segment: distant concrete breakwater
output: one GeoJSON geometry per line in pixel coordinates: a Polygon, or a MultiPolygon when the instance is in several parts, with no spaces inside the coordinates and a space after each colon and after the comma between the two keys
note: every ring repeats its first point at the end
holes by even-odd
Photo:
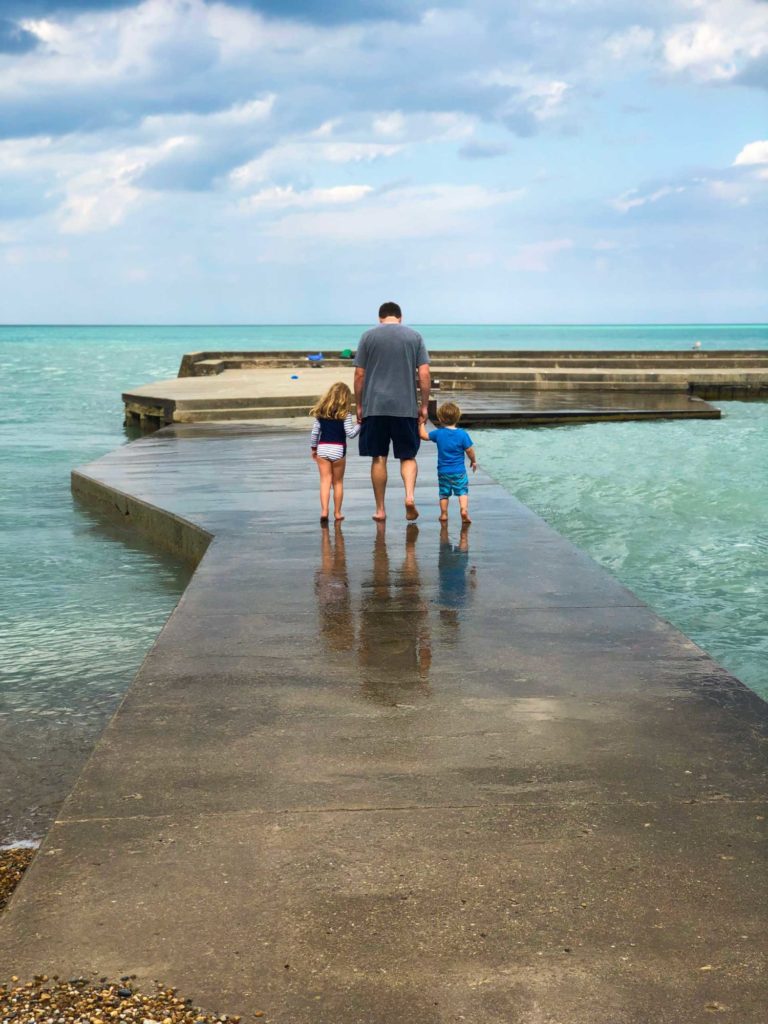
{"type": "MultiPolygon", "coordinates": [[[[638,419],[685,418],[717,418],[721,414],[704,400],[768,399],[768,352],[757,350],[717,351],[548,351],[437,351],[431,353],[435,396],[448,391],[466,407],[465,425],[511,426],[638,419]]],[[[319,353],[286,350],[277,352],[203,351],[184,355],[177,378],[136,387],[123,393],[126,424],[152,429],[171,424],[228,420],[276,420],[306,416],[310,404],[336,379],[352,380],[352,362],[348,352],[322,352],[323,359],[309,359],[319,353]]]]}

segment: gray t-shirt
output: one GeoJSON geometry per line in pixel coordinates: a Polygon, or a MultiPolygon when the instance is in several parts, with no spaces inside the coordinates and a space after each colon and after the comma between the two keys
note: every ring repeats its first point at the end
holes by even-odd
{"type": "Polygon", "coordinates": [[[417,331],[398,323],[382,324],[365,332],[360,339],[355,358],[355,366],[363,368],[365,373],[362,403],[364,417],[380,415],[417,418],[419,407],[416,392],[416,376],[418,367],[429,363],[429,357],[422,337],[417,331]]]}

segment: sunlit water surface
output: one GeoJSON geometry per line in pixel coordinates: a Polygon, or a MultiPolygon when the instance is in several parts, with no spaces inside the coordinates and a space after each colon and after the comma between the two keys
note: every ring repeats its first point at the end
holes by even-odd
{"type": "Polygon", "coordinates": [[[768,693],[768,403],[718,403],[724,414],[721,420],[614,423],[531,430],[473,431],[480,463],[508,489],[621,580],[640,597],[765,698],[768,693]]]}

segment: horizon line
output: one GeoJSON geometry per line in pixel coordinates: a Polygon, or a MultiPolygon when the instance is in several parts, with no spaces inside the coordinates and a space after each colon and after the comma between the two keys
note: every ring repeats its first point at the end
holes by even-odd
{"type": "MultiPolygon", "coordinates": [[[[417,326],[432,327],[629,327],[768,327],[768,321],[677,321],[613,322],[468,322],[445,322],[413,321],[417,326]]],[[[255,323],[243,322],[117,322],[0,322],[0,328],[27,327],[178,327],[229,328],[280,327],[365,327],[364,321],[344,322],[268,322],[255,323]]]]}

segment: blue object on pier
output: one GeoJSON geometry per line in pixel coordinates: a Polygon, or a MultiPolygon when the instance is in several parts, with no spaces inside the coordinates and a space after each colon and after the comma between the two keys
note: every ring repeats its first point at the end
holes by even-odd
{"type": "Polygon", "coordinates": [[[291,375],[290,379],[293,380],[299,380],[298,375],[294,375],[296,374],[292,375],[291,375]]]}
{"type": "Polygon", "coordinates": [[[315,354],[311,354],[306,357],[309,362],[321,362],[324,357],[322,353],[315,354]]]}

